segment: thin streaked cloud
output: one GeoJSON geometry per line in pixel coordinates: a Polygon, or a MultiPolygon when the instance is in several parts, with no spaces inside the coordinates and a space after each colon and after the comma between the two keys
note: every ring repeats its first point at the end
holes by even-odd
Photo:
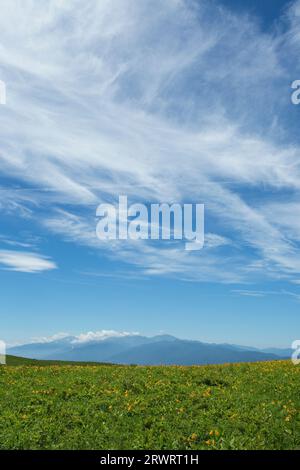
{"type": "Polygon", "coordinates": [[[56,263],[50,259],[44,256],[37,253],[21,251],[5,250],[0,250],[0,267],[7,270],[28,273],[40,273],[46,271],[52,270],[57,268],[56,263]]]}

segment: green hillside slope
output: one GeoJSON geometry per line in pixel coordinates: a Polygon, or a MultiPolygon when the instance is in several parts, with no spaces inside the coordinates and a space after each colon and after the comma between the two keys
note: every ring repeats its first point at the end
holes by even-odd
{"type": "MultiPolygon", "coordinates": [[[[23,360],[25,365],[18,367],[0,366],[0,449],[219,449],[294,449],[300,447],[300,369],[289,361],[215,366],[185,367],[153,367],[81,365],[46,365],[42,362],[23,360]]],[[[9,358],[9,362],[20,365],[21,359],[9,358]]]]}
{"type": "MultiPolygon", "coordinates": [[[[79,365],[83,366],[88,365],[96,365],[100,366],[101,364],[102,363],[92,362],[85,362],[63,361],[45,360],[41,360],[29,359],[20,357],[9,355],[6,356],[6,361],[7,365],[12,366],[31,366],[29,365],[38,366],[45,366],[62,365],[60,366],[69,365],[79,365]]],[[[109,364],[104,364],[107,365],[111,365],[109,364]]]]}

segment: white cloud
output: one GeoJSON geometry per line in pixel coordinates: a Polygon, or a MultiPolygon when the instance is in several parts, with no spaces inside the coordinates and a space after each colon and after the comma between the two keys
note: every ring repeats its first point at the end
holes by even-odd
{"type": "Polygon", "coordinates": [[[50,270],[57,269],[55,262],[46,257],[36,253],[28,252],[5,250],[0,250],[0,265],[4,266],[7,270],[29,273],[38,273],[50,270]]]}
{"type": "Polygon", "coordinates": [[[260,297],[277,296],[284,297],[282,296],[287,296],[293,298],[298,301],[300,300],[300,294],[298,293],[293,292],[285,290],[275,291],[252,290],[251,290],[246,290],[236,289],[231,292],[242,296],[251,297],[260,297]]]}
{"type": "Polygon", "coordinates": [[[33,245],[32,242],[20,241],[14,239],[8,238],[2,235],[0,235],[0,242],[10,246],[16,247],[27,248],[32,248],[33,245]]]}
{"type": "Polygon", "coordinates": [[[34,338],[24,344],[46,343],[50,343],[56,341],[62,340],[70,337],[71,336],[67,333],[66,333],[60,332],[62,333],[58,333],[51,336],[44,337],[40,337],[34,338]]]}
{"type": "Polygon", "coordinates": [[[269,294],[268,293],[264,291],[259,291],[241,290],[234,290],[231,292],[238,294],[242,296],[251,297],[264,297],[269,294]]]}
{"type": "Polygon", "coordinates": [[[141,269],[147,275],[169,275],[186,279],[237,282],[253,276],[293,276],[300,271],[300,256],[289,233],[246,195],[248,190],[274,195],[274,191],[291,191],[300,195],[300,145],[288,142],[288,136],[280,124],[281,114],[286,112],[284,102],[288,77],[291,72],[287,51],[292,57],[299,45],[299,1],[289,11],[287,33],[262,32],[252,18],[232,14],[209,1],[198,2],[196,6],[182,0],[150,1],[114,0],[114,8],[110,1],[49,0],[2,0],[0,26],[1,34],[0,59],[2,73],[8,88],[7,104],[0,114],[1,137],[0,152],[1,172],[35,187],[52,190],[43,194],[19,192],[16,200],[10,192],[3,207],[34,217],[34,204],[47,201],[55,209],[41,222],[55,233],[71,241],[86,245],[141,269]],[[126,194],[137,202],[145,201],[191,200],[205,203],[207,214],[218,221],[218,226],[230,230],[231,243],[225,243],[228,237],[222,233],[207,236],[207,248],[200,254],[187,254],[175,245],[126,244],[102,244],[96,239],[93,215],[99,202],[117,198],[119,194],[126,194]],[[68,208],[68,204],[77,204],[86,211],[78,214],[68,208]],[[222,246],[227,246],[231,253],[224,257],[222,246]]]}
{"type": "Polygon", "coordinates": [[[19,346],[24,344],[49,343],[62,340],[66,340],[73,344],[82,344],[92,342],[102,341],[111,338],[117,338],[131,336],[136,336],[140,334],[137,332],[132,332],[109,330],[101,330],[93,332],[81,333],[78,335],[72,335],[68,333],[61,332],[50,336],[46,336],[33,338],[29,341],[10,344],[10,347],[15,346],[19,346]]]}
{"type": "Polygon", "coordinates": [[[74,338],[73,343],[83,343],[97,341],[102,341],[111,338],[116,338],[130,336],[136,336],[140,334],[136,332],[120,332],[113,330],[99,330],[101,331],[92,332],[92,331],[85,333],[80,334],[74,338]]]}
{"type": "Polygon", "coordinates": [[[215,248],[227,245],[231,243],[231,241],[227,238],[223,236],[218,235],[213,233],[206,233],[205,236],[205,246],[208,248],[215,248]]]}

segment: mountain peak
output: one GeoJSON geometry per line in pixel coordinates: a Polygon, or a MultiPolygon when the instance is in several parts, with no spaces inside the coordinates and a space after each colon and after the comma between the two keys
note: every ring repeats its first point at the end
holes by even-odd
{"type": "Polygon", "coordinates": [[[76,361],[107,362],[125,364],[152,365],[166,365],[170,364],[181,365],[220,364],[228,362],[249,362],[274,360],[289,356],[285,350],[271,350],[267,351],[239,346],[219,344],[209,344],[194,340],[182,340],[167,334],[163,334],[150,337],[127,333],[119,333],[112,331],[103,331],[95,333],[89,333],[77,336],[52,337],[52,341],[47,341],[8,348],[9,354],[35,359],[46,359],[76,361]]]}

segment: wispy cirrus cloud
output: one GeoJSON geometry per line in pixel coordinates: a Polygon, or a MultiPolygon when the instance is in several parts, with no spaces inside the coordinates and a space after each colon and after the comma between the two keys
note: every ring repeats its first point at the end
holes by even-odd
{"type": "Polygon", "coordinates": [[[291,144],[285,118],[290,103],[286,76],[294,80],[296,71],[292,58],[299,48],[300,2],[295,2],[286,14],[287,30],[269,33],[262,31],[254,19],[229,12],[216,2],[206,1],[196,3],[182,0],[150,1],[115,0],[113,9],[110,1],[71,1],[3,0],[1,7],[0,71],[8,86],[7,106],[0,113],[1,138],[0,151],[1,175],[45,192],[19,192],[15,203],[10,199],[10,209],[27,211],[34,218],[41,202],[51,208],[42,218],[43,226],[64,239],[81,244],[138,268],[148,275],[176,276],[184,279],[240,282],[265,276],[294,279],[300,271],[300,255],[293,236],[281,225],[277,223],[254,198],[261,197],[275,201],[290,192],[298,199],[300,190],[300,144],[294,138],[291,144]],[[218,228],[214,234],[208,236],[206,249],[200,254],[185,253],[175,245],[153,245],[144,243],[104,244],[96,239],[94,214],[98,202],[115,200],[119,194],[126,194],[135,201],[190,201],[205,202],[207,216],[218,228]]]}
{"type": "Polygon", "coordinates": [[[275,291],[253,290],[247,290],[235,289],[237,290],[232,290],[232,293],[248,297],[261,297],[278,296],[282,297],[285,296],[293,298],[298,301],[300,301],[300,296],[297,292],[293,292],[289,291],[283,289],[279,291],[275,291]]]}

